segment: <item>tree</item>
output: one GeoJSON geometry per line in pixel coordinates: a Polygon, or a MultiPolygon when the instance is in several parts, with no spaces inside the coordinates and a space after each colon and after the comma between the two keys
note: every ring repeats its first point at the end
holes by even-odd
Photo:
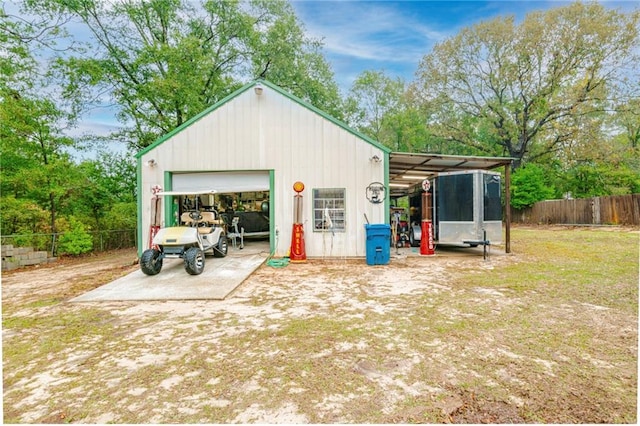
{"type": "Polygon", "coordinates": [[[636,98],[630,100],[627,104],[619,108],[616,118],[617,123],[623,130],[624,140],[626,138],[627,146],[633,150],[637,150],[640,149],[640,98],[636,98]]]}
{"type": "Polygon", "coordinates": [[[433,147],[429,146],[430,136],[425,125],[425,121],[417,108],[410,103],[405,93],[406,87],[404,81],[399,78],[394,79],[388,76],[382,71],[365,71],[357,77],[352,86],[345,104],[345,109],[347,113],[347,120],[350,125],[379,142],[397,151],[425,151],[434,152],[433,147]]]}
{"type": "MultiPolygon", "coordinates": [[[[45,17],[35,21],[12,18],[3,11],[0,15],[0,40],[6,50],[7,55],[0,55],[0,67],[4,73],[0,83],[0,148],[3,154],[1,160],[2,196],[12,196],[16,199],[27,198],[48,210],[50,218],[49,224],[51,232],[56,232],[56,218],[60,205],[69,194],[74,169],[67,151],[75,143],[63,133],[74,121],[75,117],[73,113],[66,112],[51,100],[51,93],[44,92],[46,73],[40,69],[47,69],[46,62],[43,67],[34,55],[34,44],[50,44],[49,37],[60,33],[45,17]]],[[[3,222],[12,218],[2,218],[3,222]]]]}
{"type": "Polygon", "coordinates": [[[303,24],[297,19],[290,4],[285,2],[271,1],[262,1],[254,3],[255,15],[263,14],[264,30],[255,32],[251,50],[252,78],[265,78],[313,105],[337,118],[342,119],[344,110],[337,85],[334,80],[334,74],[322,53],[322,43],[305,35],[303,24]],[[269,14],[260,11],[269,10],[269,14]]]}
{"type": "Polygon", "coordinates": [[[90,224],[97,229],[109,229],[109,225],[104,219],[109,216],[111,211],[118,203],[135,205],[136,175],[135,165],[130,155],[104,152],[95,160],[85,160],[78,165],[79,175],[78,179],[79,185],[73,190],[73,199],[69,201],[67,214],[82,218],[85,224],[90,224]]]}
{"type": "Polygon", "coordinates": [[[350,90],[349,97],[352,103],[356,105],[356,110],[352,112],[352,122],[355,122],[359,130],[376,140],[382,142],[383,131],[386,130],[387,124],[386,119],[390,113],[399,109],[404,91],[404,82],[399,78],[394,80],[381,71],[364,71],[355,80],[350,90]]]}
{"type": "Polygon", "coordinates": [[[564,185],[573,197],[580,198],[610,195],[622,195],[640,192],[640,176],[636,171],[630,170],[627,166],[623,165],[617,167],[613,167],[609,164],[597,162],[589,162],[578,165],[567,172],[565,176],[564,185]]]}
{"type": "Polygon", "coordinates": [[[515,158],[514,169],[525,162],[552,155],[569,147],[585,134],[580,130],[584,118],[612,107],[610,86],[620,77],[618,73],[634,64],[637,71],[638,59],[640,10],[625,15],[596,3],[575,3],[569,6],[528,14],[521,25],[516,25],[513,17],[496,19],[463,29],[458,35],[439,44],[420,63],[414,90],[421,105],[433,114],[430,124],[439,137],[468,146],[479,152],[492,155],[508,155],[515,158]]]}
{"type": "Polygon", "coordinates": [[[3,153],[2,160],[2,183],[3,195],[12,195],[17,198],[27,198],[33,200],[48,210],[50,217],[49,223],[51,232],[56,232],[56,219],[60,207],[69,196],[74,182],[75,166],[65,150],[73,145],[73,140],[63,135],[57,124],[61,114],[52,102],[38,99],[6,97],[0,101],[0,147],[3,153]]]}
{"type": "Polygon", "coordinates": [[[112,97],[118,107],[118,118],[127,127],[119,136],[135,150],[149,145],[158,137],[169,132],[241,86],[242,81],[262,76],[293,89],[294,93],[318,106],[336,110],[337,89],[327,65],[317,50],[319,44],[304,38],[290,6],[282,0],[240,2],[236,0],[222,1],[210,0],[198,5],[182,0],[154,0],[142,2],[129,0],[119,2],[48,0],[49,10],[60,9],[82,21],[94,37],[84,56],[75,56],[60,62],[65,75],[69,76],[68,92],[79,91],[89,94],[83,101],[90,104],[97,93],[112,97]]]}

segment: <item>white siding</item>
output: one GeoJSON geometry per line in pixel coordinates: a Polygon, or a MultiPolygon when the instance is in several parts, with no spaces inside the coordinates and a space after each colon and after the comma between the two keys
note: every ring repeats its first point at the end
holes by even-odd
{"type": "Polygon", "coordinates": [[[143,155],[142,164],[152,157],[159,163],[153,168],[143,166],[142,175],[143,184],[142,221],[144,243],[148,239],[151,187],[156,184],[163,186],[163,172],[274,170],[274,185],[272,189],[275,211],[275,228],[279,230],[278,256],[286,255],[290,246],[293,215],[293,183],[299,180],[305,184],[304,199],[304,220],[306,251],[308,257],[339,256],[365,256],[364,213],[374,223],[385,223],[384,204],[370,204],[366,198],[365,188],[373,181],[384,182],[384,164],[368,161],[374,154],[384,159],[384,152],[312,111],[266,86],[260,97],[251,90],[246,91],[143,155]],[[334,235],[312,231],[312,188],[346,188],[346,232],[334,235]]]}

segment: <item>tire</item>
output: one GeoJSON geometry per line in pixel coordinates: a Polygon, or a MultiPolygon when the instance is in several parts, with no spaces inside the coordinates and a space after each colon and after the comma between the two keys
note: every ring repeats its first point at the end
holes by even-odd
{"type": "Polygon", "coordinates": [[[198,275],[202,273],[204,269],[205,261],[205,257],[203,252],[197,247],[191,247],[187,249],[184,255],[184,264],[186,272],[192,275],[198,275]]]}
{"type": "Polygon", "coordinates": [[[140,261],[140,267],[143,273],[150,276],[158,274],[162,270],[163,260],[160,251],[156,249],[148,249],[143,252],[140,261]]]}
{"type": "Polygon", "coordinates": [[[228,252],[228,241],[226,235],[224,235],[224,234],[220,236],[218,244],[213,249],[213,253],[215,258],[216,257],[221,258],[226,256],[228,252]]]}

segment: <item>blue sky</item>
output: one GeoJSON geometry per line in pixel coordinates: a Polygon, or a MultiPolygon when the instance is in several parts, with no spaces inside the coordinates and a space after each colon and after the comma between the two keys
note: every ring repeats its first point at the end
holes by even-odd
{"type": "MultiPolygon", "coordinates": [[[[429,53],[435,44],[455,35],[463,28],[486,20],[513,15],[519,23],[528,12],[567,5],[570,1],[507,1],[503,0],[485,1],[423,1],[309,0],[290,0],[296,14],[304,26],[308,36],[323,41],[323,51],[334,72],[335,79],[345,95],[355,79],[364,70],[381,70],[391,77],[401,77],[407,82],[412,82],[420,60],[429,53]]],[[[84,119],[73,133],[80,134],[87,131],[104,134],[118,127],[112,108],[99,109],[84,119]]],[[[628,11],[640,7],[639,0],[599,1],[612,8],[628,11]]],[[[9,2],[8,7],[16,7],[9,2]]]]}
{"type": "MultiPolygon", "coordinates": [[[[486,20],[513,15],[519,23],[528,12],[564,6],[572,3],[567,1],[386,1],[362,1],[292,0],[291,4],[305,27],[308,35],[323,41],[325,55],[332,67],[337,81],[343,92],[347,91],[356,77],[364,70],[382,70],[391,77],[402,77],[407,82],[412,81],[420,61],[436,43],[457,34],[463,28],[486,20]]],[[[616,9],[630,10],[640,5],[639,1],[606,1],[601,3],[616,9]]]]}

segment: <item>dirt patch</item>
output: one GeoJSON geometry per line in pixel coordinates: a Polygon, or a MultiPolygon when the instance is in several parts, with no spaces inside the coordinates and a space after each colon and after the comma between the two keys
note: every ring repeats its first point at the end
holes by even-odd
{"type": "Polygon", "coordinates": [[[15,304],[26,304],[51,297],[66,299],[91,290],[111,281],[116,278],[137,269],[137,255],[135,250],[126,249],[112,251],[95,255],[76,257],[63,257],[54,263],[42,264],[2,273],[2,299],[15,304]]]}
{"type": "Polygon", "coordinates": [[[109,302],[74,304],[66,300],[133,270],[134,251],[2,275],[3,314],[4,422],[153,423],[579,423],[613,422],[635,423],[637,388],[637,231],[607,232],[514,229],[513,254],[506,255],[495,248],[486,262],[479,251],[438,249],[437,257],[395,256],[390,265],[370,267],[362,260],[310,261],[281,268],[261,267],[226,301],[109,302]],[[617,248],[606,255],[607,264],[576,251],[587,243],[617,248]],[[607,270],[593,276],[597,261],[607,270]]]}

